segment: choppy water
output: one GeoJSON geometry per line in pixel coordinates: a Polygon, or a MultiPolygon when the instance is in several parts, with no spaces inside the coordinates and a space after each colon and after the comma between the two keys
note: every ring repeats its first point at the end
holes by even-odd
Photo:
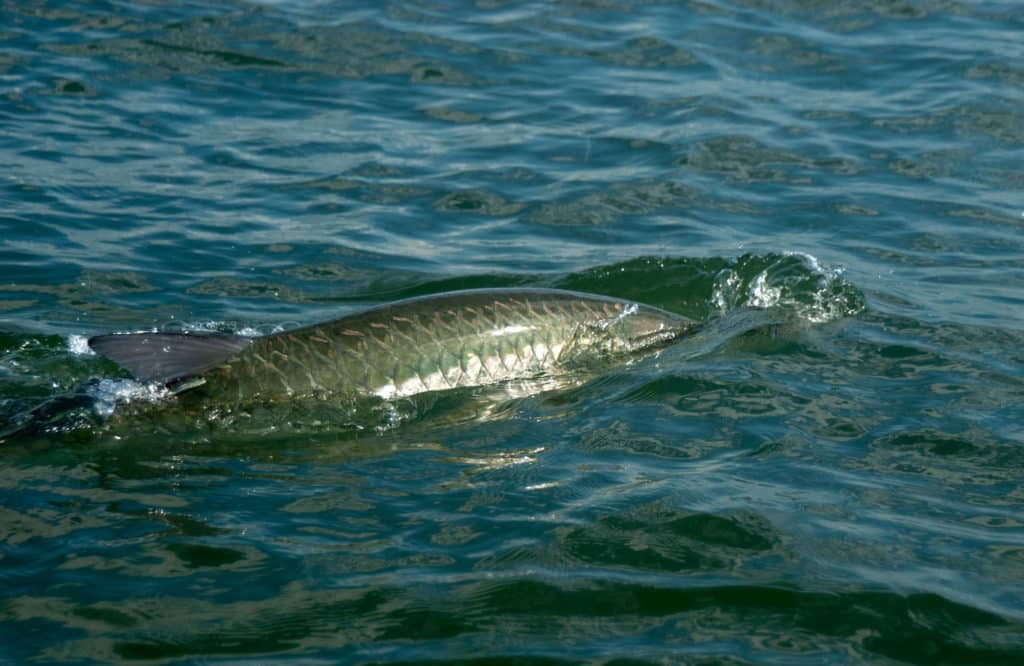
{"type": "Polygon", "coordinates": [[[0,449],[0,662],[213,661],[516,664],[797,663],[1022,663],[1024,650],[1024,16],[1017,2],[755,0],[730,2],[74,3],[12,1],[0,9],[0,431],[45,401],[87,390],[97,406],[69,411],[0,449]],[[84,335],[151,327],[269,332],[406,296],[460,288],[517,285],[554,286],[628,297],[710,322],[699,336],[576,384],[529,395],[483,390],[391,405],[357,424],[294,411],[249,425],[116,419],[145,396],[110,364],[85,352],[84,335]]]}

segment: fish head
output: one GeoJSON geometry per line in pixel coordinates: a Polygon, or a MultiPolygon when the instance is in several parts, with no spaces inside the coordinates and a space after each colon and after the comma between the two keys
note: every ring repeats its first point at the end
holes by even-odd
{"type": "Polygon", "coordinates": [[[608,353],[630,353],[670,342],[692,328],[693,322],[681,316],[653,307],[631,303],[624,306],[616,315],[600,321],[596,324],[595,338],[608,353]]]}

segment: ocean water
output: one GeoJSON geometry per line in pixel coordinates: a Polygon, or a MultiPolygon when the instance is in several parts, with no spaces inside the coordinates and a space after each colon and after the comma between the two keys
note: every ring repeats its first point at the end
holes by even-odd
{"type": "Polygon", "coordinates": [[[0,5],[0,425],[0,453],[0,663],[603,664],[896,663],[1024,664],[1024,14],[1019,3],[959,0],[754,0],[503,2],[82,2],[11,0],[0,5]],[[143,329],[274,332],[415,294],[498,286],[560,287],[630,298],[708,322],[699,335],[565,386],[495,387],[383,404],[356,419],[299,407],[247,421],[123,418],[133,407],[162,399],[86,349],[87,335],[143,329]]]}

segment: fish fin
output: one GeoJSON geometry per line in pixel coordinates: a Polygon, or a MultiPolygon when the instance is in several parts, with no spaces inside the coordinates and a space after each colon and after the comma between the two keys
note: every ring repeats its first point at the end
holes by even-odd
{"type": "Polygon", "coordinates": [[[155,382],[167,385],[198,375],[221,364],[231,356],[249,345],[253,339],[247,337],[220,333],[132,333],[103,335],[90,338],[88,344],[93,351],[115,362],[129,372],[135,379],[145,382],[155,382]]]}

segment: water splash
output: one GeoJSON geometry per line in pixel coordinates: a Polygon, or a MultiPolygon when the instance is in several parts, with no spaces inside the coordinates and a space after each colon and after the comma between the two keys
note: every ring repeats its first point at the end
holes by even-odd
{"type": "Polygon", "coordinates": [[[709,301],[714,308],[725,311],[748,306],[789,310],[801,319],[811,323],[824,323],[859,313],[864,307],[864,296],[842,277],[842,269],[824,266],[814,255],[793,252],[780,255],[744,255],[716,274],[712,291],[709,301]]]}
{"type": "Polygon", "coordinates": [[[137,402],[143,402],[152,403],[167,399],[171,395],[169,391],[161,385],[153,383],[143,383],[129,379],[116,379],[104,378],[88,385],[84,388],[84,392],[93,400],[93,408],[96,414],[105,418],[112,416],[118,404],[137,402]]]}
{"type": "Polygon", "coordinates": [[[67,342],[67,348],[70,353],[75,356],[86,356],[95,355],[95,354],[88,345],[88,337],[76,334],[68,335],[67,342]]]}

